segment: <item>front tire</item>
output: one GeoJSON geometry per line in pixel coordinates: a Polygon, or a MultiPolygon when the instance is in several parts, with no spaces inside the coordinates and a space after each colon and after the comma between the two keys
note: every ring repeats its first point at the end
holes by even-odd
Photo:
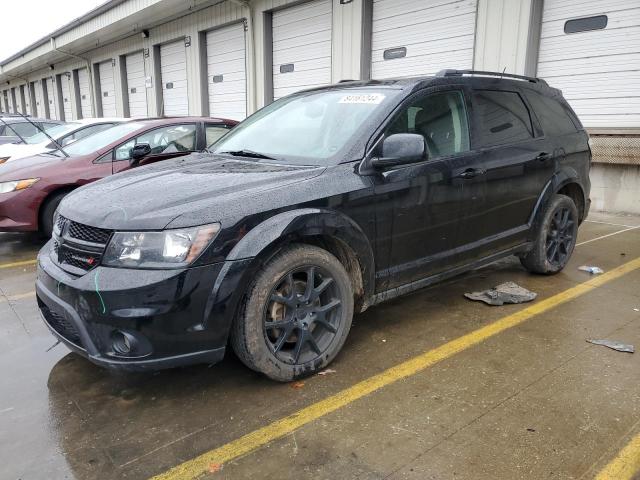
{"type": "Polygon", "coordinates": [[[575,204],[569,196],[554,194],[545,211],[542,222],[536,234],[532,250],[520,258],[522,265],[532,273],[545,274],[555,274],[562,270],[568,262],[575,247],[578,227],[578,212],[575,204]]]}
{"type": "Polygon", "coordinates": [[[285,382],[313,374],[327,366],[336,356],[344,344],[352,322],[354,303],[352,286],[347,272],[335,256],[320,248],[308,245],[293,245],[286,248],[273,257],[258,274],[249,287],[248,292],[231,331],[231,344],[236,354],[244,364],[274,380],[285,382]]]}

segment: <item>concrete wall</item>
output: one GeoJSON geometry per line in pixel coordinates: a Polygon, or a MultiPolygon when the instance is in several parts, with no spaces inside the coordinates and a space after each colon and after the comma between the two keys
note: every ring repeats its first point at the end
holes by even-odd
{"type": "Polygon", "coordinates": [[[640,165],[619,165],[594,163],[592,167],[590,176],[592,184],[591,192],[592,206],[593,211],[601,211],[640,214],[640,165]]]}

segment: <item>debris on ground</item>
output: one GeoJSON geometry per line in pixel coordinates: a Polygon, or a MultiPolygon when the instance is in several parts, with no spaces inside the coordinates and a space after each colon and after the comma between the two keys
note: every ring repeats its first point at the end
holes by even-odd
{"type": "Polygon", "coordinates": [[[636,312],[640,312],[640,309],[638,308],[637,308],[632,309],[636,312]]]}
{"type": "Polygon", "coordinates": [[[304,387],[304,382],[296,382],[289,385],[294,389],[299,389],[304,387]]]}
{"type": "Polygon", "coordinates": [[[223,465],[219,463],[211,463],[209,466],[209,470],[208,468],[209,473],[216,473],[222,470],[223,469],[223,465]]]}
{"type": "Polygon", "coordinates": [[[537,294],[522,287],[513,282],[506,282],[487,290],[478,292],[466,293],[463,295],[468,299],[476,301],[481,301],[490,305],[499,306],[508,303],[516,304],[528,302],[534,300],[537,296],[537,294]]]}
{"type": "Polygon", "coordinates": [[[577,268],[579,269],[578,270],[587,272],[591,274],[601,274],[605,272],[600,268],[596,266],[581,266],[577,268]]]}
{"type": "Polygon", "coordinates": [[[624,344],[620,342],[604,339],[588,339],[587,342],[597,345],[602,345],[617,351],[622,352],[630,353],[634,353],[635,350],[633,345],[624,344]]]}
{"type": "Polygon", "coordinates": [[[330,369],[325,369],[325,370],[318,372],[317,375],[322,376],[328,375],[329,374],[336,373],[336,370],[330,369]]]}

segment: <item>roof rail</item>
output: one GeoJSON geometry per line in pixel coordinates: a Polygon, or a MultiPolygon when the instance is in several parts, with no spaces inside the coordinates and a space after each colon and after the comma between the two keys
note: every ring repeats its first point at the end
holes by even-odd
{"type": "Polygon", "coordinates": [[[516,79],[544,85],[548,85],[546,81],[540,78],[521,75],[512,74],[497,72],[486,71],[470,70],[465,70],[445,69],[436,73],[436,77],[448,77],[468,75],[475,75],[516,79]]]}

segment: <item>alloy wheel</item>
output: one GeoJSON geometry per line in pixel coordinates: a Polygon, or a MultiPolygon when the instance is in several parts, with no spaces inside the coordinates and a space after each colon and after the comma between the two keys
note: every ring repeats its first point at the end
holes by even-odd
{"type": "Polygon", "coordinates": [[[574,229],[575,221],[569,208],[563,207],[556,210],[552,217],[546,240],[546,257],[549,262],[556,266],[564,266],[572,250],[574,240],[574,229]]]}
{"type": "Polygon", "coordinates": [[[325,353],[338,333],[341,316],[342,302],[337,284],[329,273],[321,267],[310,265],[294,269],[277,281],[266,302],[263,322],[265,339],[272,353],[280,360],[289,364],[300,364],[315,360],[325,353]]]}

